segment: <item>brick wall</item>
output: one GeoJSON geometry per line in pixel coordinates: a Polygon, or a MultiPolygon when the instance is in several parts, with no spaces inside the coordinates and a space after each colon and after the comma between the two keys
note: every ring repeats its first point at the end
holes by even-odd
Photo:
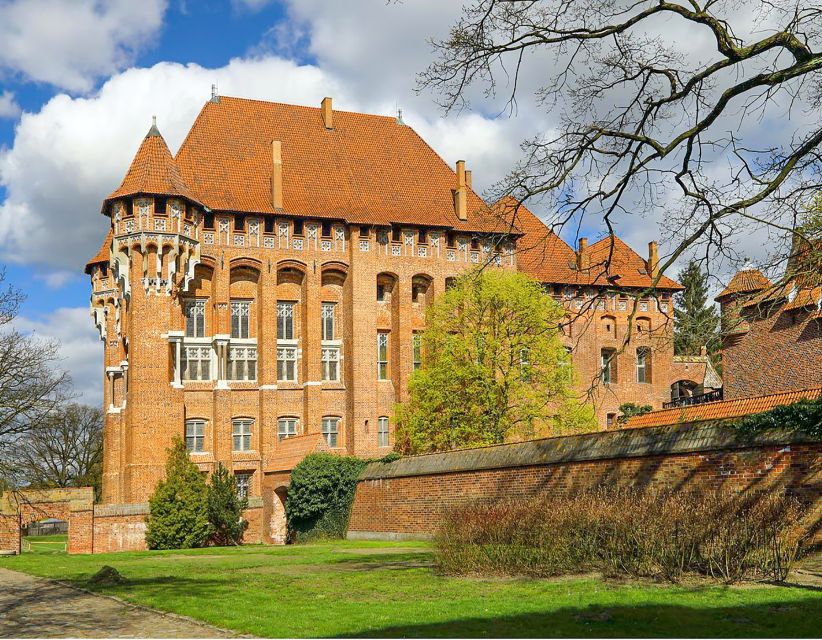
{"type": "MultiPolygon", "coordinates": [[[[816,387],[822,385],[822,319],[814,308],[802,310],[783,311],[784,304],[771,307],[749,308],[742,310],[743,323],[734,334],[725,338],[722,352],[724,392],[725,399],[731,399],[776,393],[783,391],[816,387]]],[[[723,313],[734,314],[740,300],[723,301],[723,313]]]]}
{"type": "Polygon", "coordinates": [[[385,465],[374,463],[365,470],[357,489],[349,529],[350,538],[383,538],[428,537],[435,533],[442,508],[474,500],[545,494],[563,494],[597,486],[631,486],[645,488],[731,487],[738,490],[784,486],[811,506],[808,526],[819,524],[822,483],[822,442],[806,442],[794,435],[771,436],[749,444],[737,441],[729,429],[710,425],[631,430],[574,436],[410,458],[385,465]]]}

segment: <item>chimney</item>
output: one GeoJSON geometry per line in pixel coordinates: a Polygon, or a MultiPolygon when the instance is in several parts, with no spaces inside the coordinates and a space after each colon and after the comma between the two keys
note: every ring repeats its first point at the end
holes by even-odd
{"type": "Polygon", "coordinates": [[[333,129],[333,122],[332,97],[324,97],[321,103],[321,107],[322,117],[325,128],[329,130],[333,129]]]}
{"type": "Polygon", "coordinates": [[[457,185],[454,194],[454,201],[455,211],[459,219],[464,221],[467,220],[467,196],[466,181],[465,160],[460,160],[456,162],[457,185]]]}
{"type": "Polygon", "coordinates": [[[277,140],[272,140],[272,160],[271,183],[271,200],[273,208],[279,210],[283,209],[283,183],[282,176],[283,170],[281,148],[281,141],[277,140]]]}
{"type": "Polygon", "coordinates": [[[472,189],[472,171],[470,170],[466,170],[465,173],[465,178],[468,189],[472,189]]]}
{"type": "Polygon", "coordinates": [[[648,243],[648,260],[646,265],[647,271],[651,277],[655,278],[659,273],[659,264],[657,243],[654,240],[648,243]]]}
{"type": "Polygon", "coordinates": [[[586,270],[590,269],[590,257],[587,244],[587,238],[584,237],[579,239],[578,243],[577,262],[577,266],[578,270],[586,270]]]}

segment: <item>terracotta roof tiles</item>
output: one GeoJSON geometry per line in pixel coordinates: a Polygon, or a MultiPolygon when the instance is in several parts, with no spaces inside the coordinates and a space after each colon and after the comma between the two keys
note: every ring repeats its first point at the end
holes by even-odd
{"type": "Polygon", "coordinates": [[[310,433],[305,435],[287,438],[279,442],[273,457],[265,469],[266,472],[285,471],[290,471],[309,454],[322,451],[330,452],[322,433],[310,433]]]}
{"type": "Polygon", "coordinates": [[[109,263],[110,259],[110,249],[113,237],[113,233],[110,228],[98,251],[86,264],[85,271],[87,274],[91,272],[91,267],[97,264],[109,263]]]}
{"type": "Polygon", "coordinates": [[[633,428],[663,426],[707,421],[734,418],[766,411],[778,406],[791,404],[803,399],[817,399],[822,397],[822,387],[817,387],[801,390],[797,390],[768,395],[705,403],[650,412],[642,415],[629,418],[625,428],[633,428]]]}
{"type": "Polygon", "coordinates": [[[758,269],[750,268],[738,271],[731,280],[722,292],[716,296],[715,300],[720,300],[725,297],[736,294],[755,293],[773,285],[758,269]]]}

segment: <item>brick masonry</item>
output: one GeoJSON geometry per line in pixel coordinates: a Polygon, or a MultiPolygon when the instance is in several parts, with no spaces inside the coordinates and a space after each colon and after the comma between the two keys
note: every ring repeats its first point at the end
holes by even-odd
{"type": "Polygon", "coordinates": [[[549,494],[564,494],[598,486],[627,486],[653,488],[729,487],[741,491],[757,488],[785,487],[809,505],[807,527],[822,541],[819,531],[822,484],[822,443],[787,434],[740,443],[729,429],[712,425],[686,425],[679,427],[652,428],[574,436],[408,458],[387,465],[371,464],[364,472],[357,489],[349,527],[349,537],[370,539],[425,538],[435,534],[442,509],[474,500],[549,494]]]}

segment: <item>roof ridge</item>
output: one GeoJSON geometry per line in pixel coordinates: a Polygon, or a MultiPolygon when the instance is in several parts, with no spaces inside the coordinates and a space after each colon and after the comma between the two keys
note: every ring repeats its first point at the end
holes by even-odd
{"type": "MultiPolygon", "coordinates": [[[[250,102],[294,108],[304,109],[321,112],[322,107],[316,107],[307,105],[254,98],[248,98],[236,96],[229,96],[219,95],[220,101],[224,100],[242,102],[250,102]]],[[[339,109],[335,107],[332,112],[335,114],[346,114],[362,116],[392,120],[396,121],[396,116],[385,115],[339,109]]],[[[207,100],[205,104],[212,103],[212,100],[207,100]]]]}

